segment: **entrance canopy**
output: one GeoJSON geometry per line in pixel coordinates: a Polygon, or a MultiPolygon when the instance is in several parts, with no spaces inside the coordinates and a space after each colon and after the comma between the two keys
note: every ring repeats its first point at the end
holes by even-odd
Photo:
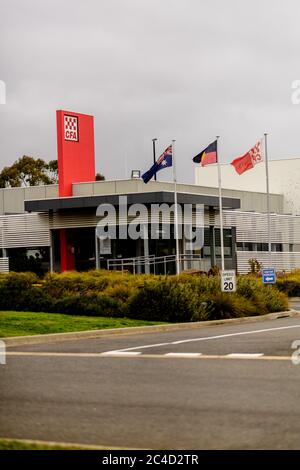
{"type": "MultiPolygon", "coordinates": [[[[130,204],[140,203],[145,204],[160,204],[165,203],[170,204],[174,204],[174,193],[170,191],[159,191],[157,192],[138,193],[106,195],[71,197],[67,197],[51,199],[25,200],[25,212],[39,212],[54,211],[70,209],[74,209],[95,208],[102,204],[108,203],[114,205],[119,205],[119,196],[127,196],[127,203],[130,204]]],[[[211,207],[219,207],[219,202],[217,196],[186,193],[178,193],[178,204],[202,204],[211,207]]],[[[240,199],[236,198],[224,197],[222,199],[224,209],[240,209],[240,199]]]]}

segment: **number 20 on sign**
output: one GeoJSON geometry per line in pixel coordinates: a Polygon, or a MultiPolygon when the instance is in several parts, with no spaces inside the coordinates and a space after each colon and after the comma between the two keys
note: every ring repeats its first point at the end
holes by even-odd
{"type": "Polygon", "coordinates": [[[221,271],[221,291],[224,292],[235,292],[236,290],[236,272],[233,270],[223,270],[225,271],[221,271]]]}

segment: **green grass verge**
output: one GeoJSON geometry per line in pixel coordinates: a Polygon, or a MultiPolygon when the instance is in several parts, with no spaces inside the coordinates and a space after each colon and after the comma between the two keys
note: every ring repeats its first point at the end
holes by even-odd
{"type": "Polygon", "coordinates": [[[53,445],[25,442],[21,440],[7,439],[0,439],[0,450],[84,450],[86,449],[79,446],[69,446],[59,445],[53,444],[53,445]]]}
{"type": "Polygon", "coordinates": [[[70,444],[51,442],[35,441],[19,439],[14,439],[0,438],[0,451],[5,450],[109,450],[114,448],[102,446],[98,446],[79,444],[70,444]]]}
{"type": "Polygon", "coordinates": [[[144,326],[162,324],[162,322],[155,322],[140,320],[135,320],[124,318],[90,317],[85,316],[73,315],[26,312],[0,311],[0,337],[7,337],[57,333],[71,332],[91,330],[129,327],[144,326]]]}

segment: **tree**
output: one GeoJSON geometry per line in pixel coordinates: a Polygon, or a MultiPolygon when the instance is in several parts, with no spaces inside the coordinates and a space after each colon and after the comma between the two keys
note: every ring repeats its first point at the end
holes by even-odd
{"type": "Polygon", "coordinates": [[[103,181],[105,180],[105,176],[100,173],[97,173],[95,179],[97,181],[103,181]]]}
{"type": "Polygon", "coordinates": [[[250,267],[250,273],[253,274],[257,274],[261,271],[263,266],[262,265],[256,258],[252,258],[248,260],[248,263],[250,267]]]}
{"type": "Polygon", "coordinates": [[[48,173],[53,184],[54,183],[58,183],[58,161],[56,160],[50,160],[48,164],[48,173]]]}
{"type": "Polygon", "coordinates": [[[57,182],[57,164],[55,160],[48,163],[41,159],[40,158],[36,159],[30,156],[25,155],[17,160],[9,167],[4,167],[0,174],[0,188],[11,187],[34,186],[41,185],[52,184],[57,182]]]}
{"type": "MultiPolygon", "coordinates": [[[[16,161],[9,167],[4,167],[0,173],[0,188],[33,186],[53,184],[58,184],[58,164],[57,160],[52,160],[48,163],[44,160],[39,158],[35,159],[34,157],[24,155],[16,161]]],[[[97,173],[95,177],[95,181],[102,181],[106,179],[101,173],[97,173]]]]}

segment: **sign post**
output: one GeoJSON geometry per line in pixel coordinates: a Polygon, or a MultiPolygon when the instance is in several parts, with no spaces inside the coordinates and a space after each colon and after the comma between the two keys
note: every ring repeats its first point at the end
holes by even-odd
{"type": "Polygon", "coordinates": [[[262,279],[264,284],[275,284],[276,282],[276,273],[275,268],[268,268],[262,270],[262,279]]]}
{"type": "Polygon", "coordinates": [[[221,273],[221,291],[224,292],[235,292],[236,290],[236,274],[235,270],[222,270],[221,273]]]}

